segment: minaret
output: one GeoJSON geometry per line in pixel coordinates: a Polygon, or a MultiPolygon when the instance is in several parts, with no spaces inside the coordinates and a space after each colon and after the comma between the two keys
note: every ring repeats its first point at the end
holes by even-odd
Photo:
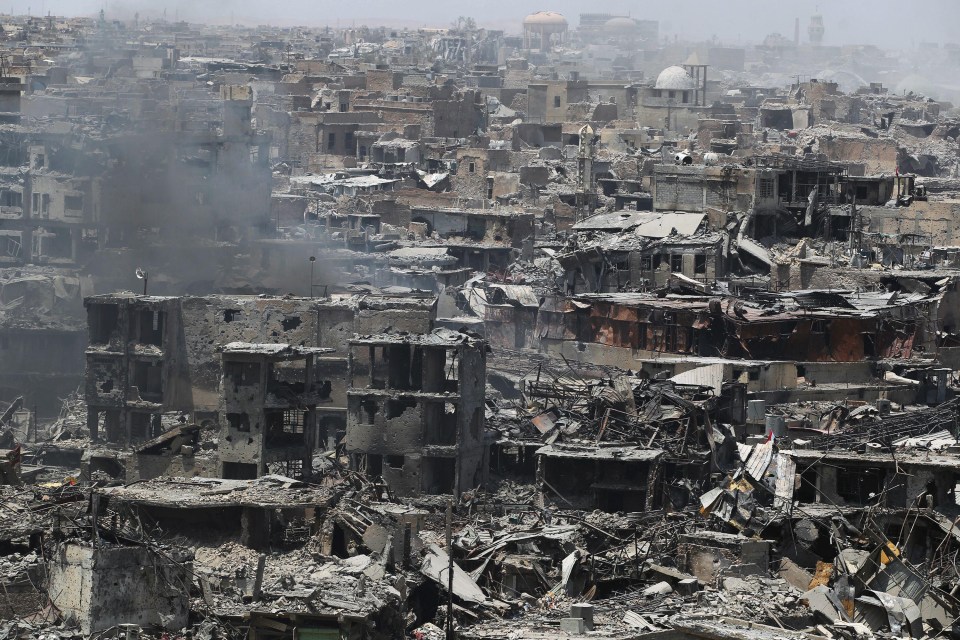
{"type": "Polygon", "coordinates": [[[824,32],[823,16],[819,14],[816,14],[810,17],[810,22],[808,26],[808,34],[811,44],[818,46],[822,43],[824,32]]]}

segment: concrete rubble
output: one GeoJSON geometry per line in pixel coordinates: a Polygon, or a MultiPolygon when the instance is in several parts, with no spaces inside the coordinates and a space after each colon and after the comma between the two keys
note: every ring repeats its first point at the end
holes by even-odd
{"type": "Polygon", "coordinates": [[[697,42],[659,21],[585,10],[576,21],[550,10],[516,17],[507,30],[466,17],[437,28],[205,25],[107,6],[96,17],[0,15],[0,638],[465,640],[591,638],[602,640],[960,638],[960,118],[956,43],[898,43],[898,52],[841,41],[833,13],[787,17],[783,35],[697,42]]]}

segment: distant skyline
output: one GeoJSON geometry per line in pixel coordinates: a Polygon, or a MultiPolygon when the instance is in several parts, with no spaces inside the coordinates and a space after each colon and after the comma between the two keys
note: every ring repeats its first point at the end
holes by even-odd
{"type": "Polygon", "coordinates": [[[580,12],[608,12],[661,22],[661,36],[693,40],[713,40],[730,45],[758,42],[774,31],[792,39],[795,17],[801,20],[801,41],[806,41],[806,25],[812,13],[822,13],[826,29],[824,44],[876,44],[892,49],[914,48],[921,42],[960,42],[956,29],[960,15],[960,0],[923,0],[907,3],[891,0],[798,0],[788,3],[775,0],[729,0],[720,4],[699,0],[673,0],[669,2],[640,2],[636,0],[534,0],[485,0],[481,2],[461,0],[408,1],[374,0],[351,2],[320,0],[282,0],[273,3],[260,0],[19,0],[0,6],[0,11],[38,15],[95,15],[103,8],[110,19],[130,19],[137,12],[145,19],[161,17],[166,9],[167,19],[216,24],[271,24],[281,26],[300,25],[314,27],[363,25],[373,26],[446,27],[462,15],[474,18],[479,25],[519,33],[524,15],[539,10],[561,11],[575,29],[580,12]]]}

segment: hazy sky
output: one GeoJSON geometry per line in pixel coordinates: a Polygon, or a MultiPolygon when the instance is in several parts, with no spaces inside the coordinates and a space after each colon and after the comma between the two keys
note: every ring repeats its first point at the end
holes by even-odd
{"type": "Polygon", "coordinates": [[[524,14],[539,10],[554,10],[563,13],[575,28],[580,11],[619,13],[661,21],[661,35],[679,34],[699,40],[715,37],[723,43],[754,42],[775,31],[792,39],[795,17],[801,17],[801,38],[806,41],[806,25],[810,15],[818,11],[823,14],[826,28],[825,44],[867,43],[885,45],[890,49],[911,48],[921,41],[944,43],[960,41],[956,29],[960,15],[960,0],[794,0],[788,3],[783,0],[675,0],[652,2],[641,0],[415,0],[189,0],[6,0],[0,0],[0,11],[44,15],[49,11],[58,15],[93,15],[103,7],[110,18],[127,18],[139,11],[142,17],[160,16],[165,8],[168,17],[196,22],[336,26],[389,24],[399,26],[445,26],[461,15],[474,17],[480,25],[518,32],[524,14]]]}

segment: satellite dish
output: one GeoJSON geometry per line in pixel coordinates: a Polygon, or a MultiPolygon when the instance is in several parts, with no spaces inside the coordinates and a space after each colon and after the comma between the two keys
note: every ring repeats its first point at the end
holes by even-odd
{"type": "Polygon", "coordinates": [[[146,278],[147,276],[147,272],[140,267],[136,267],[136,275],[137,279],[141,279],[142,280],[146,278]]]}

